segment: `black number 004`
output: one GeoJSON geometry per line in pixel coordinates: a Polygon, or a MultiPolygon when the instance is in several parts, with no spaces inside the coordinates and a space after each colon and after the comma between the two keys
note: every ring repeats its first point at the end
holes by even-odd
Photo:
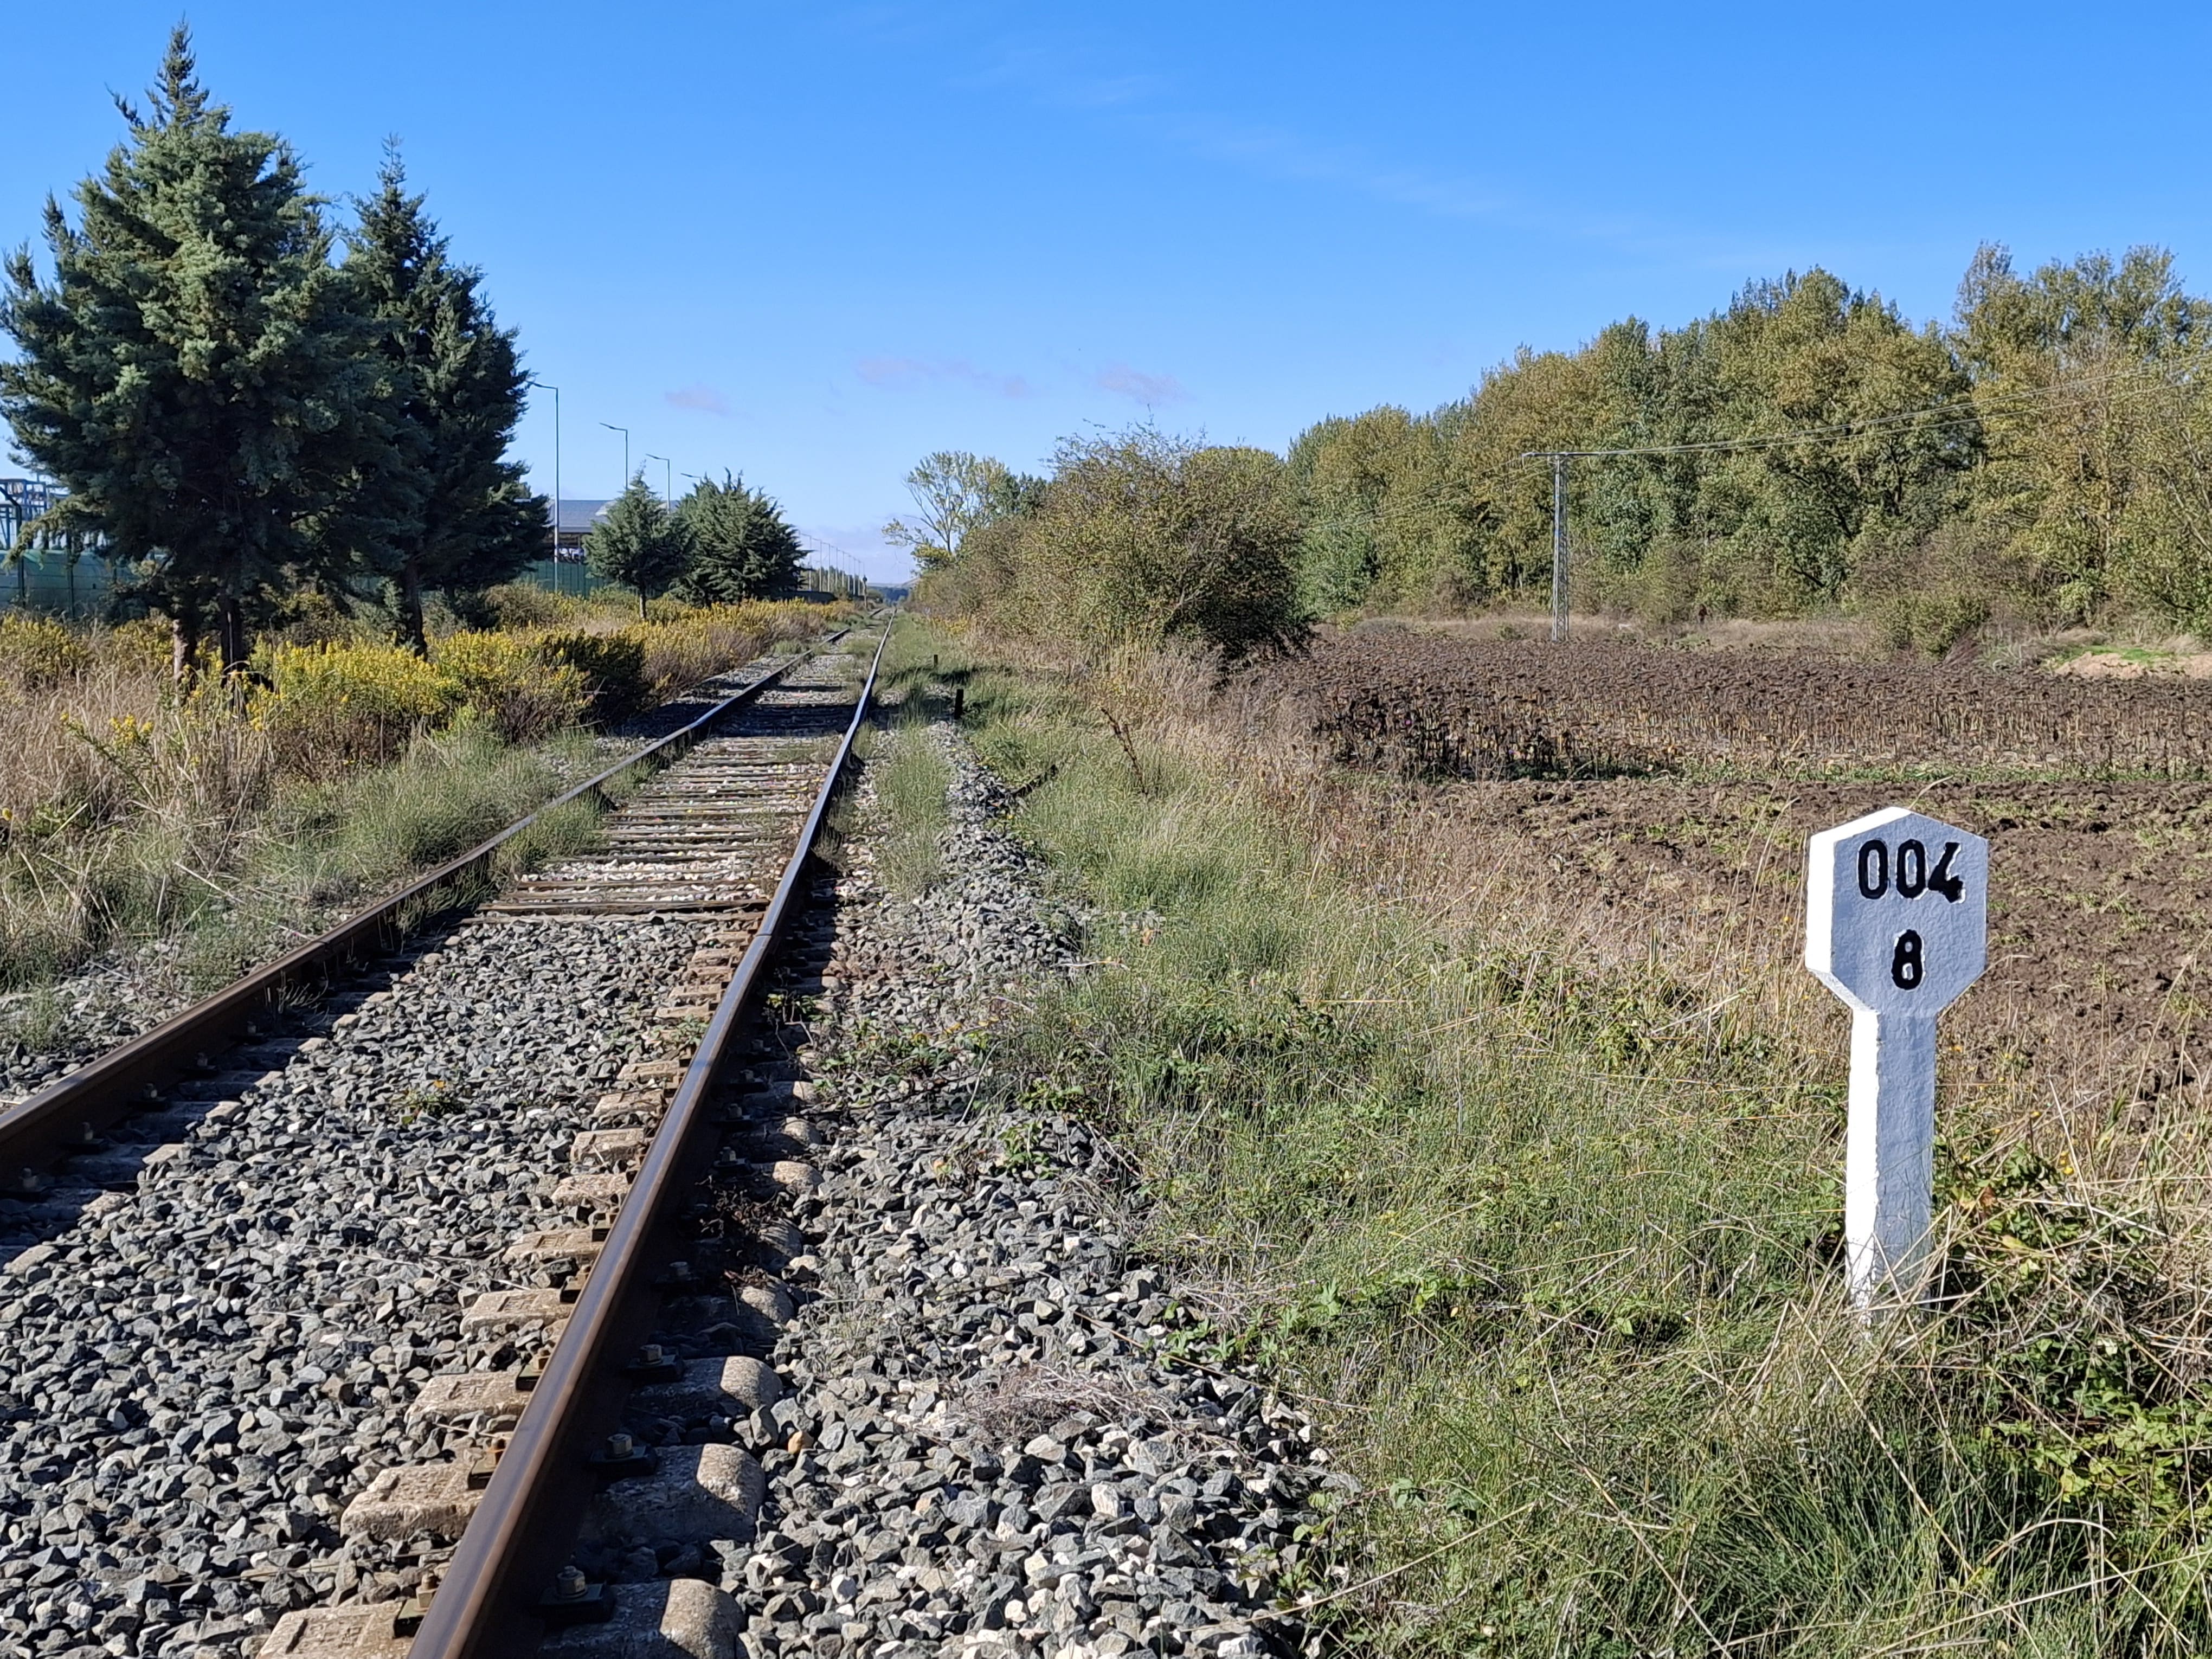
{"type": "Polygon", "coordinates": [[[1893,862],[1888,844],[1878,839],[1862,843],[1857,859],[1857,884],[1862,896],[1870,900],[1882,897],[1893,884],[1899,896],[1910,900],[1934,891],[1954,904],[1963,899],[1964,880],[1952,872],[1953,861],[1960,848],[1957,842],[1946,842],[1942,855],[1931,871],[1925,847],[1917,839],[1907,839],[1898,845],[1893,862]]]}

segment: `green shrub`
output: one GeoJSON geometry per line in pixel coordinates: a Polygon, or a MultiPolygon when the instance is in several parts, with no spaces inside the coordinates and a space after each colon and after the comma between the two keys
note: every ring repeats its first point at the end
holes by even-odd
{"type": "Polygon", "coordinates": [[[653,684],[647,673],[645,643],[628,634],[568,633],[543,636],[537,642],[537,649],[547,662],[571,668],[581,676],[592,719],[603,725],[617,722],[650,706],[655,698],[653,684]]]}
{"type": "Polygon", "coordinates": [[[956,573],[970,562],[994,573],[988,583],[971,586],[959,576],[932,586],[940,599],[956,592],[1006,633],[1090,650],[1184,638],[1231,658],[1293,646],[1305,635],[1295,563],[1302,528],[1285,504],[1280,460],[1256,447],[1203,446],[1141,427],[1117,434],[1064,441],[1055,455],[1054,474],[1033,508],[972,532],[951,566],[956,573]]]}

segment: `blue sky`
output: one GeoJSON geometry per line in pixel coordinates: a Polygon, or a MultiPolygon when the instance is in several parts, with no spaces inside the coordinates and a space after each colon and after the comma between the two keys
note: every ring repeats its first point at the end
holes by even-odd
{"type": "MultiPolygon", "coordinates": [[[[693,474],[734,467],[777,495],[811,539],[873,575],[904,570],[873,531],[903,504],[901,475],[925,451],[962,447],[1040,469],[1060,434],[1139,420],[1279,448],[1316,417],[1390,402],[1425,408],[1460,395],[1518,345],[1573,346],[1620,314],[1672,323],[1714,309],[1746,281],[1820,263],[1923,319],[1942,315],[1978,241],[2003,240],[2023,263],[2147,241],[2172,246],[2192,285],[2209,286],[2202,75],[2212,13],[2139,7],[2110,29],[2075,8],[1202,4],[780,3],[212,0],[189,9],[206,82],[243,124],[288,136],[329,195],[368,190],[387,133],[542,376],[562,386],[562,492],[604,496],[620,485],[623,441],[693,474]]],[[[146,86],[177,6],[85,1],[9,11],[7,142],[0,150],[0,243],[35,236],[39,204],[97,165],[121,130],[107,94],[146,86]]],[[[539,489],[552,488],[550,399],[520,434],[539,489]]]]}

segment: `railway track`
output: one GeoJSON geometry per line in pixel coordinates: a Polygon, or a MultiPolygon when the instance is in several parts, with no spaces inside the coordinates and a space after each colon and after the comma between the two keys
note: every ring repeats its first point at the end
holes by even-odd
{"type": "MultiPolygon", "coordinates": [[[[637,763],[665,766],[606,818],[601,847],[480,896],[503,835],[319,940],[0,1115],[0,1230],[17,1237],[0,1291],[0,1328],[32,1354],[0,1394],[0,1426],[32,1498],[0,1503],[0,1648],[39,1652],[252,1651],[252,1607],[284,1611],[262,1652],[470,1654],[529,1652],[549,1630],[621,1642],[686,1612],[649,1608],[566,1570],[580,1523],[600,1534],[672,1507],[697,1519],[757,1504],[760,1471],[726,1446],[658,1458],[611,1436],[631,1388],[718,1390],[742,1414],[775,1387],[732,1329],[702,1335],[685,1364],[647,1340],[666,1309],[720,1276],[675,1224],[745,1060],[745,1023],[873,687],[873,663],[828,654],[769,673],[646,753],[570,792],[582,796],[637,763]],[[476,900],[434,949],[403,951],[386,991],[339,994],[301,1036],[299,1012],[460,893],[476,900]],[[242,1350],[222,1405],[179,1377],[242,1350]],[[368,1320],[351,1331],[363,1257],[383,1270],[368,1320]],[[387,1074],[401,1050],[410,1066],[455,1072],[394,1090],[387,1074]],[[332,1531],[366,1567],[319,1570],[332,1531]],[[567,1168],[533,1180],[524,1162],[556,1146],[567,1168]],[[349,1206],[356,1219],[319,1232],[314,1224],[349,1206]]],[[[770,1322],[789,1305],[757,1284],[727,1311],[770,1322]]],[[[798,1187],[811,1176],[795,1158],[768,1172],[798,1187]]]]}
{"type": "Polygon", "coordinates": [[[882,884],[883,820],[863,778],[835,874],[805,862],[864,713],[873,669],[848,651],[769,678],[659,757],[670,763],[608,817],[596,851],[503,885],[419,892],[409,906],[460,913],[398,941],[402,915],[363,934],[367,982],[325,960],[263,992],[248,1042],[139,1099],[93,1148],[46,1127],[45,1190],[0,1203],[0,1229],[47,1205],[45,1240],[0,1262],[0,1651],[45,1659],[544,1654],[549,1659],[1262,1659],[1316,1650],[1270,1581],[1296,1562],[1329,1474],[1309,1422],[1258,1383],[1167,1353],[1171,1285],[1133,1252],[1121,1153],[1079,1115],[978,1116],[988,1052],[960,1035],[1081,954],[1042,872],[1000,823],[1014,798],[973,763],[949,723],[930,736],[954,768],[944,879],[910,900],[882,884]]]}

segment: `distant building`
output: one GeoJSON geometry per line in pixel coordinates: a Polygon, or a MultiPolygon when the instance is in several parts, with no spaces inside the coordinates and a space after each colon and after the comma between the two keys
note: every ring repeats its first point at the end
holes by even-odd
{"type": "Polygon", "coordinates": [[[586,536],[605,515],[611,502],[608,501],[563,498],[559,504],[558,547],[563,558],[581,556],[582,544],[586,536]]]}
{"type": "Polygon", "coordinates": [[[68,493],[63,486],[43,480],[22,477],[0,477],[0,547],[12,548],[22,526],[64,498],[68,493]]]}

